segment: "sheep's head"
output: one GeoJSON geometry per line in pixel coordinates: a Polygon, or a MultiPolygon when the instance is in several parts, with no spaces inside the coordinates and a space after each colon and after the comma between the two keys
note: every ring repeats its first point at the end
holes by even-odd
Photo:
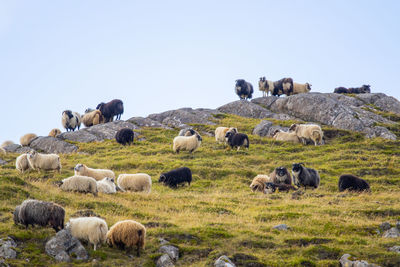
{"type": "Polygon", "coordinates": [[[197,138],[197,140],[201,142],[202,141],[202,137],[197,133],[195,134],[197,138]]]}
{"type": "Polygon", "coordinates": [[[101,103],[97,105],[96,109],[101,110],[102,108],[105,104],[106,103],[102,102],[101,103]]]}
{"type": "Polygon", "coordinates": [[[69,120],[70,119],[74,116],[73,115],[71,110],[65,110],[64,112],[63,110],[62,116],[64,116],[64,114],[68,116],[69,120]]]}
{"type": "Polygon", "coordinates": [[[287,173],[288,172],[286,168],[282,166],[279,166],[281,167],[276,168],[276,174],[281,177],[285,176],[287,173]]]}
{"type": "Polygon", "coordinates": [[[237,128],[232,127],[230,128],[229,129],[227,132],[238,133],[238,132],[237,128]]]}
{"type": "Polygon", "coordinates": [[[370,87],[370,85],[363,85],[362,88],[361,87],[363,93],[370,93],[371,92],[370,87]]]}
{"type": "Polygon", "coordinates": [[[306,83],[307,90],[310,91],[311,91],[311,87],[312,85],[308,83],[306,83]]]}
{"type": "Polygon", "coordinates": [[[90,112],[95,111],[91,108],[87,108],[85,111],[85,114],[90,112]]]}
{"type": "Polygon", "coordinates": [[[292,124],[289,129],[289,132],[295,131],[298,125],[296,124],[292,124]]]}
{"type": "Polygon", "coordinates": [[[34,159],[36,157],[37,153],[36,151],[29,151],[31,152],[27,153],[27,157],[30,159],[34,159]]]}
{"type": "Polygon", "coordinates": [[[166,178],[164,174],[161,174],[159,178],[159,181],[157,181],[161,183],[166,181],[166,178]]]}
{"type": "Polygon", "coordinates": [[[275,192],[276,191],[276,187],[274,183],[269,182],[265,183],[264,195],[265,194],[271,194],[275,192]]]}
{"type": "Polygon", "coordinates": [[[278,128],[277,131],[276,129],[272,135],[272,137],[275,137],[276,134],[280,132],[280,131],[278,128]]]}
{"type": "Polygon", "coordinates": [[[304,163],[293,163],[292,166],[292,172],[295,173],[299,173],[303,168],[304,163]]]}
{"type": "Polygon", "coordinates": [[[225,139],[228,143],[228,141],[231,137],[232,135],[233,137],[234,133],[229,131],[225,134],[225,139]]]}
{"type": "Polygon", "coordinates": [[[84,165],[82,164],[77,164],[74,169],[74,170],[78,172],[83,168],[84,168],[84,165]]]}
{"type": "Polygon", "coordinates": [[[184,136],[191,136],[196,134],[196,131],[192,129],[187,129],[184,136]]]}
{"type": "Polygon", "coordinates": [[[106,177],[103,179],[104,181],[110,183],[114,183],[114,178],[106,177]]]}

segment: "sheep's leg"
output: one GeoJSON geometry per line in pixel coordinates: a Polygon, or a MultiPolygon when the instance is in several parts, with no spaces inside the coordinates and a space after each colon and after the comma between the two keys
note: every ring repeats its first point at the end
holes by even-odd
{"type": "Polygon", "coordinates": [[[237,151],[241,150],[240,149],[240,146],[238,146],[237,151]]]}
{"type": "Polygon", "coordinates": [[[94,245],[94,250],[95,252],[97,247],[95,243],[94,245]]]}
{"type": "Polygon", "coordinates": [[[140,257],[140,247],[141,246],[137,245],[137,257],[140,257]]]}

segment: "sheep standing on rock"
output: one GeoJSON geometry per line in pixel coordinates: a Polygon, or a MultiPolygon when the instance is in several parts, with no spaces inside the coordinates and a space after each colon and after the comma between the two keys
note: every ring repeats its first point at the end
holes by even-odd
{"type": "Polygon", "coordinates": [[[303,144],[306,144],[307,141],[310,140],[314,142],[315,146],[318,144],[318,145],[322,145],[323,143],[323,132],[320,126],[319,125],[311,124],[292,124],[289,129],[289,132],[293,132],[294,133],[299,137],[303,144]]]}
{"type": "Polygon", "coordinates": [[[62,124],[64,128],[68,131],[75,131],[76,127],[79,131],[81,124],[81,118],[80,114],[76,112],[72,112],[71,110],[64,110],[62,114],[62,124]]]}
{"type": "Polygon", "coordinates": [[[291,185],[292,183],[292,178],[289,172],[285,167],[282,166],[278,167],[270,174],[270,181],[276,184],[284,184],[291,185]]]}
{"type": "Polygon", "coordinates": [[[243,146],[248,149],[249,147],[249,139],[247,135],[242,133],[238,133],[230,132],[228,131],[225,136],[226,141],[231,148],[237,147],[237,151],[239,151],[242,146],[243,146]]]}
{"type": "Polygon", "coordinates": [[[265,188],[265,184],[270,181],[270,177],[267,175],[257,175],[252,181],[252,182],[250,185],[251,190],[254,192],[258,191],[263,192],[264,192],[265,188]]]}
{"type": "Polygon", "coordinates": [[[259,81],[259,91],[263,91],[263,95],[264,97],[266,92],[267,93],[267,97],[269,92],[271,92],[271,95],[280,97],[278,96],[285,94],[289,96],[294,93],[293,92],[293,79],[291,78],[283,78],[279,80],[274,82],[268,80],[267,81],[265,77],[261,77],[259,81]]]}
{"type": "Polygon", "coordinates": [[[96,169],[90,168],[83,164],[78,163],[75,167],[74,169],[75,175],[92,177],[93,178],[98,181],[101,180],[106,177],[113,178],[115,179],[115,175],[113,171],[106,169],[96,169]]]}
{"type": "Polygon", "coordinates": [[[90,112],[84,114],[81,119],[83,124],[87,127],[89,127],[100,124],[104,122],[104,118],[100,110],[94,110],[90,112]]]}
{"type": "Polygon", "coordinates": [[[57,128],[52,129],[49,133],[48,136],[55,137],[56,137],[61,134],[61,130],[57,128]]]}
{"type": "Polygon", "coordinates": [[[195,151],[198,147],[200,147],[202,140],[201,136],[196,132],[194,135],[190,136],[176,136],[173,140],[173,151],[177,153],[181,151],[189,151],[189,153],[191,153],[195,151]]]}
{"type": "Polygon", "coordinates": [[[287,142],[300,143],[301,141],[300,139],[295,132],[285,132],[281,130],[277,129],[274,133],[272,137],[274,140],[287,142]]]}
{"type": "Polygon", "coordinates": [[[16,158],[16,169],[22,173],[26,172],[25,171],[30,169],[30,167],[27,156],[29,155],[27,153],[23,153],[25,154],[22,154],[16,158]]]}
{"type": "Polygon", "coordinates": [[[120,99],[115,99],[107,103],[103,102],[97,105],[96,109],[101,111],[101,113],[104,117],[104,121],[107,122],[112,122],[114,118],[114,116],[116,116],[116,120],[120,120],[122,113],[123,115],[124,110],[123,103],[120,99]]]}
{"type": "Polygon", "coordinates": [[[39,170],[57,170],[60,174],[61,172],[61,164],[59,156],[56,154],[45,154],[39,153],[35,151],[32,151],[28,153],[27,157],[30,168],[39,172],[41,171],[39,170]]]}
{"type": "Polygon", "coordinates": [[[20,144],[23,146],[29,146],[30,143],[36,138],[37,138],[37,135],[33,133],[29,133],[24,135],[20,138],[20,144]]]}
{"type": "Polygon", "coordinates": [[[294,82],[293,85],[293,94],[308,93],[311,91],[311,84],[308,83],[302,84],[294,82]]]}
{"type": "Polygon", "coordinates": [[[353,175],[347,174],[340,176],[338,186],[339,188],[339,192],[346,190],[359,192],[364,191],[370,191],[370,187],[368,183],[365,180],[353,175]]]}
{"type": "Polygon", "coordinates": [[[299,187],[304,186],[305,190],[307,186],[311,187],[316,188],[319,186],[320,181],[320,177],[317,171],[313,169],[304,167],[303,165],[305,164],[302,163],[294,163],[292,169],[294,184],[299,187]]]}
{"type": "Polygon", "coordinates": [[[192,173],[190,169],[186,167],[181,167],[162,174],[160,175],[159,182],[169,186],[169,187],[173,188],[177,188],[178,185],[187,182],[189,186],[192,180],[192,173]]]}
{"type": "Polygon", "coordinates": [[[70,231],[72,236],[78,239],[83,240],[89,242],[94,245],[94,251],[96,251],[97,246],[101,244],[105,243],[108,230],[107,223],[103,219],[96,217],[81,217],[77,218],[71,218],[67,227],[70,231]]]}
{"type": "Polygon", "coordinates": [[[151,188],[152,184],[151,178],[148,174],[142,173],[139,173],[135,174],[120,174],[117,179],[117,184],[119,188],[123,191],[130,191],[141,192],[141,191],[149,193],[151,192],[151,188]]]}
{"type": "Polygon", "coordinates": [[[121,129],[116,133],[115,138],[118,143],[123,145],[125,146],[126,144],[130,145],[134,140],[134,133],[132,129],[128,128],[124,128],[122,129],[121,129]]]}
{"type": "Polygon", "coordinates": [[[116,186],[114,182],[114,178],[111,178],[107,177],[99,181],[97,181],[97,188],[98,192],[106,193],[107,194],[111,194],[116,193],[116,186]]]}
{"type": "Polygon", "coordinates": [[[235,91],[238,96],[239,96],[240,100],[246,99],[245,100],[253,98],[252,97],[252,95],[254,91],[251,83],[247,82],[243,79],[239,79],[235,81],[235,91]]]}
{"type": "Polygon", "coordinates": [[[145,245],[146,231],[145,227],[141,224],[135,221],[131,220],[123,220],[125,221],[120,221],[114,224],[110,229],[107,234],[107,243],[111,246],[117,247],[120,249],[127,249],[128,251],[136,245],[137,251],[137,256],[140,257],[140,249],[144,249],[145,245]]]}
{"type": "Polygon", "coordinates": [[[226,141],[225,137],[227,132],[229,132],[238,133],[238,132],[237,128],[231,127],[230,128],[226,127],[217,127],[215,131],[215,138],[218,143],[225,143],[226,141]]]}
{"type": "Polygon", "coordinates": [[[83,176],[78,176],[76,175],[62,180],[60,186],[61,190],[66,191],[78,192],[85,193],[92,193],[96,197],[98,192],[97,188],[97,184],[95,179],[91,177],[83,176]]]}

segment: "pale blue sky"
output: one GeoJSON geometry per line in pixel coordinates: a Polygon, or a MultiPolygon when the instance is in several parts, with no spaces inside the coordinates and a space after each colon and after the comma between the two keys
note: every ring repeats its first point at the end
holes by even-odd
{"type": "Polygon", "coordinates": [[[95,108],[98,103],[116,98],[123,100],[126,109],[122,119],[184,107],[201,107],[214,108],[238,99],[234,92],[234,79],[243,78],[252,83],[256,89],[254,97],[262,96],[257,84],[259,76],[265,76],[272,81],[291,76],[296,82],[311,82],[313,92],[332,92],[335,87],[341,86],[352,87],[370,83],[372,92],[381,92],[400,98],[398,81],[400,66],[400,1],[161,1],[11,1],[0,0],[0,53],[1,127],[0,142],[10,139],[19,143],[19,137],[28,132],[45,135],[54,127],[62,129],[61,114],[66,108],[82,113],[88,107],[95,108]]]}

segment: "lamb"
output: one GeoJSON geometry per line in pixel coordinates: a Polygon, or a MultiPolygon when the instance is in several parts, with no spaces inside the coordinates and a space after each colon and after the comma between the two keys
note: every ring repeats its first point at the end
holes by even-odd
{"type": "Polygon", "coordinates": [[[196,131],[190,128],[188,128],[184,129],[180,130],[180,131],[178,135],[179,136],[190,136],[195,135],[196,131]]]}
{"type": "Polygon", "coordinates": [[[24,201],[23,201],[21,205],[17,206],[13,214],[13,219],[15,224],[19,223],[25,225],[25,228],[28,228],[29,224],[33,226],[36,224],[44,227],[49,225],[57,232],[64,228],[64,224],[65,212],[64,208],[57,204],[50,202],[29,199],[24,201]]]}
{"type": "Polygon", "coordinates": [[[284,191],[287,192],[291,190],[297,190],[294,186],[286,184],[278,184],[271,182],[266,182],[265,185],[264,194],[270,194],[274,193],[277,189],[281,192],[281,191],[284,192],[284,191]]]}
{"type": "Polygon", "coordinates": [[[239,150],[240,149],[242,145],[243,146],[248,149],[249,147],[249,139],[247,135],[242,133],[227,132],[225,136],[226,141],[231,148],[237,147],[238,152],[239,150]]]}
{"type": "Polygon", "coordinates": [[[201,136],[196,132],[194,135],[190,136],[176,136],[173,140],[173,151],[177,153],[187,150],[190,153],[194,152],[198,147],[200,147],[202,140],[201,136]]]}
{"type": "Polygon", "coordinates": [[[57,128],[52,129],[49,133],[48,136],[55,137],[56,137],[61,134],[61,130],[57,128]]]}
{"type": "Polygon", "coordinates": [[[113,121],[113,117],[116,116],[116,120],[120,120],[122,113],[123,115],[124,110],[123,103],[120,99],[115,99],[107,103],[101,102],[101,103],[97,105],[96,109],[101,111],[102,115],[104,116],[104,120],[105,122],[109,122],[113,121]]]}
{"type": "Polygon", "coordinates": [[[306,168],[303,163],[294,163],[292,169],[293,180],[295,185],[299,187],[304,186],[305,190],[307,186],[311,187],[316,188],[319,186],[320,181],[320,177],[317,171],[313,169],[309,168],[306,168]]]}
{"type": "Polygon", "coordinates": [[[311,87],[312,85],[308,83],[302,84],[294,82],[293,85],[293,94],[308,93],[311,91],[311,87]]]}
{"type": "Polygon", "coordinates": [[[114,246],[120,249],[127,249],[128,251],[135,246],[137,247],[137,256],[140,257],[140,249],[144,249],[145,245],[146,231],[145,227],[141,224],[135,221],[131,220],[123,220],[125,221],[120,221],[114,224],[110,229],[107,234],[107,242],[110,246],[114,246]]]}
{"type": "Polygon", "coordinates": [[[258,191],[263,192],[264,192],[265,188],[265,184],[270,181],[270,177],[267,175],[257,175],[252,181],[252,182],[250,185],[251,190],[254,192],[258,191]]]}
{"type": "Polygon", "coordinates": [[[25,154],[22,154],[16,158],[16,169],[22,173],[26,172],[25,171],[30,169],[30,167],[27,156],[29,155],[27,153],[23,153],[25,154]]]}
{"type": "Polygon", "coordinates": [[[353,175],[347,174],[345,174],[340,176],[338,184],[339,190],[339,192],[346,190],[359,192],[364,191],[370,192],[370,188],[369,184],[365,180],[353,175]]]}
{"type": "Polygon", "coordinates": [[[116,186],[114,182],[114,178],[111,178],[107,177],[101,180],[96,182],[97,184],[97,188],[98,192],[100,192],[108,194],[116,193],[116,186]]]}
{"type": "Polygon", "coordinates": [[[127,190],[138,192],[138,191],[142,191],[148,193],[150,193],[152,184],[151,178],[148,174],[142,173],[138,173],[136,174],[121,174],[118,176],[117,183],[118,187],[123,191],[129,191],[127,190]]]}
{"type": "Polygon", "coordinates": [[[13,143],[15,142],[9,140],[5,141],[2,143],[0,147],[3,148],[4,148],[10,145],[15,144],[13,143]]]}
{"type": "Polygon", "coordinates": [[[192,173],[190,169],[186,167],[181,167],[161,174],[159,178],[159,183],[164,183],[164,185],[167,185],[172,188],[177,188],[178,185],[187,182],[189,186],[192,181],[192,173]]]}
{"type": "Polygon", "coordinates": [[[352,94],[356,94],[371,93],[370,86],[371,85],[362,85],[364,86],[353,88],[348,88],[348,89],[344,87],[339,87],[335,88],[334,93],[342,94],[345,93],[352,94]]]}
{"type": "Polygon", "coordinates": [[[270,181],[275,184],[284,184],[291,185],[292,183],[292,178],[289,172],[285,167],[281,166],[279,167],[277,167],[270,175],[270,181]]]}
{"type": "Polygon", "coordinates": [[[115,179],[115,175],[113,171],[106,169],[96,169],[90,168],[83,164],[78,163],[75,167],[74,169],[75,175],[92,177],[93,178],[98,181],[101,180],[106,177],[113,178],[115,179]]]}
{"type": "Polygon", "coordinates": [[[134,142],[134,133],[132,129],[128,128],[124,128],[122,129],[121,129],[116,133],[115,138],[118,143],[124,145],[124,147],[127,143],[129,145],[134,142]]]}
{"type": "Polygon", "coordinates": [[[70,231],[72,236],[78,239],[86,241],[94,245],[94,251],[96,251],[97,246],[101,244],[105,243],[108,230],[107,223],[103,219],[96,217],[80,217],[78,218],[71,218],[67,226],[70,231]]]}
{"type": "Polygon", "coordinates": [[[32,151],[28,153],[27,157],[30,168],[39,172],[41,171],[39,170],[57,170],[60,174],[61,172],[61,164],[59,156],[56,154],[42,154],[35,151],[32,151]]]}
{"type": "Polygon", "coordinates": [[[71,110],[64,110],[62,114],[62,121],[61,121],[64,128],[68,131],[75,131],[76,127],[79,131],[81,124],[81,118],[80,114],[76,112],[72,112],[71,110]]]}
{"type": "Polygon", "coordinates": [[[253,98],[252,97],[252,95],[254,91],[251,83],[247,82],[243,79],[239,79],[235,81],[235,91],[238,96],[239,96],[240,100],[246,99],[245,100],[253,98]]]}
{"type": "Polygon", "coordinates": [[[323,143],[323,133],[321,128],[319,125],[311,124],[292,124],[289,129],[289,132],[293,132],[299,137],[303,144],[306,144],[307,140],[312,140],[314,143],[316,147],[317,143],[318,145],[322,145],[323,143]]]}
{"type": "Polygon", "coordinates": [[[104,122],[104,118],[100,110],[93,110],[93,111],[86,113],[82,116],[81,120],[83,124],[87,127],[88,127],[100,124],[104,122]]]}
{"type": "Polygon", "coordinates": [[[238,132],[237,128],[231,127],[230,128],[226,127],[217,127],[215,131],[215,138],[218,143],[225,143],[226,141],[225,136],[227,132],[229,132],[238,133],[238,132]]]}
{"type": "Polygon", "coordinates": [[[91,177],[75,175],[68,178],[62,180],[60,186],[61,190],[65,191],[69,191],[85,193],[92,193],[96,197],[98,192],[97,188],[97,184],[95,179],[91,177]]]}
{"type": "Polygon", "coordinates": [[[281,141],[297,143],[300,143],[301,141],[300,139],[295,132],[285,132],[281,130],[277,129],[274,133],[272,137],[274,140],[281,141]]]}
{"type": "Polygon", "coordinates": [[[294,93],[293,92],[293,79],[291,78],[283,78],[279,80],[274,82],[268,80],[267,81],[265,77],[261,77],[259,81],[259,91],[263,91],[263,95],[264,97],[266,92],[267,93],[267,97],[269,92],[271,92],[271,95],[278,96],[285,94],[289,96],[294,93]]]}
{"type": "Polygon", "coordinates": [[[29,146],[30,143],[36,138],[37,138],[37,135],[33,133],[29,133],[24,135],[20,138],[20,144],[23,146],[29,146]]]}

